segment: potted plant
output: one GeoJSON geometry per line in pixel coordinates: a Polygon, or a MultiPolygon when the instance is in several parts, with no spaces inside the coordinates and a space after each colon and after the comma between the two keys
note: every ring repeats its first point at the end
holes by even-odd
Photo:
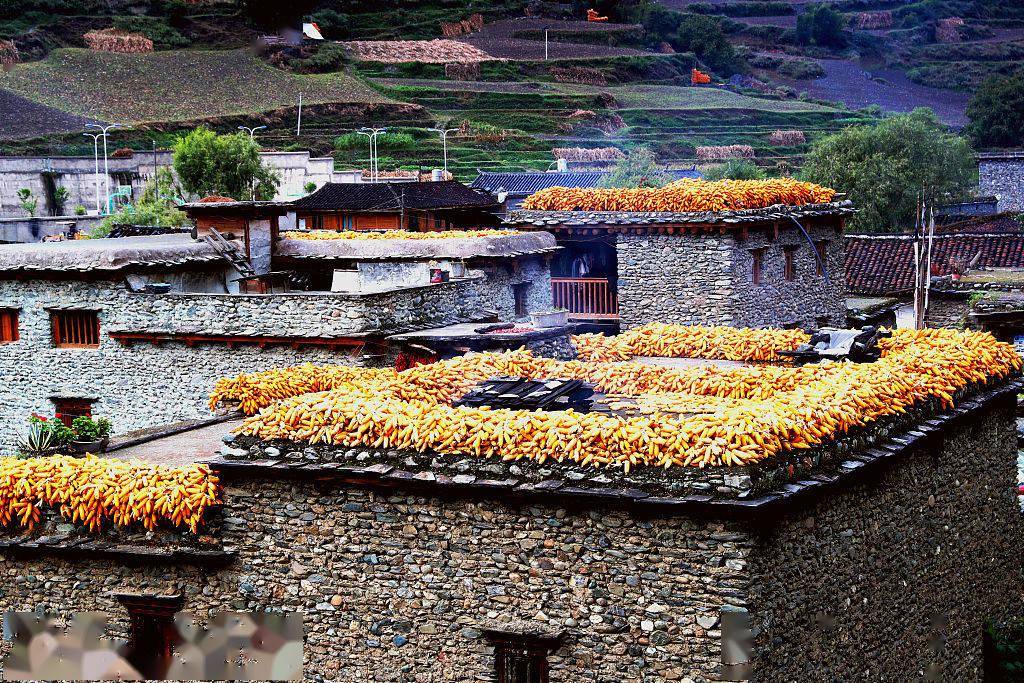
{"type": "Polygon", "coordinates": [[[34,443],[25,443],[30,448],[27,452],[33,455],[48,455],[63,451],[68,451],[75,438],[74,431],[57,418],[47,418],[34,413],[29,419],[29,431],[26,437],[34,436],[34,443]],[[41,445],[45,445],[44,449],[36,447],[41,445]]]}
{"type": "Polygon", "coordinates": [[[17,443],[19,453],[25,457],[39,457],[53,454],[56,450],[55,445],[56,441],[51,430],[47,429],[43,422],[30,422],[27,430],[18,436],[17,443]]]}
{"type": "Polygon", "coordinates": [[[108,418],[99,418],[95,420],[86,416],[80,416],[73,419],[71,429],[74,434],[74,439],[71,444],[71,449],[78,453],[94,453],[103,452],[107,447],[112,424],[108,418]]]}

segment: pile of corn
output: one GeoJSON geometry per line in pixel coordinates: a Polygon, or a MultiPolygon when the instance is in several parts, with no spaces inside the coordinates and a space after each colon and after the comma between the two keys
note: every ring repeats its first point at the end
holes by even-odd
{"type": "Polygon", "coordinates": [[[360,240],[393,239],[425,240],[434,239],[474,238],[493,237],[505,237],[517,235],[517,231],[493,229],[459,230],[417,232],[397,229],[382,231],[331,230],[287,231],[282,233],[281,237],[287,239],[310,240],[360,240]]]}
{"type": "Polygon", "coordinates": [[[600,334],[583,334],[572,337],[581,359],[596,361],[626,360],[635,356],[689,358],[754,362],[778,361],[778,351],[791,350],[809,341],[809,336],[801,330],[770,329],[766,330],[724,327],[693,327],[659,323],[650,323],[610,338],[600,334]]]}
{"type": "Polygon", "coordinates": [[[53,456],[26,459],[0,458],[0,527],[14,523],[31,530],[41,518],[41,508],[45,505],[57,509],[64,518],[73,523],[81,523],[93,531],[99,530],[106,519],[121,527],[138,522],[151,531],[162,523],[197,531],[208,508],[220,502],[219,479],[204,465],[197,464],[174,468],[88,456],[84,458],[53,456]]]}
{"type": "Polygon", "coordinates": [[[831,202],[835,196],[834,190],[811,183],[796,181],[789,177],[754,181],[732,180],[710,181],[690,179],[682,179],[659,189],[646,188],[630,189],[571,188],[555,187],[543,189],[527,198],[521,207],[528,210],[565,211],[698,212],[712,212],[763,208],[775,205],[800,205],[831,202]]]}
{"type": "MultiPolygon", "coordinates": [[[[787,451],[813,447],[849,430],[898,413],[931,398],[951,407],[956,391],[1021,370],[1021,361],[1011,347],[984,333],[937,329],[920,331],[899,330],[882,342],[883,358],[873,364],[824,363],[799,367],[763,366],[669,368],[629,362],[560,361],[534,357],[527,351],[473,354],[404,371],[303,367],[219,381],[212,398],[213,403],[239,401],[249,415],[238,431],[265,440],[277,438],[350,447],[389,448],[517,459],[554,460],[618,467],[744,465],[787,451]],[[605,394],[637,398],[638,414],[615,415],[456,407],[450,404],[478,382],[496,376],[576,378],[592,382],[605,394]]],[[[773,345],[792,346],[800,340],[792,332],[732,330],[735,337],[712,344],[700,340],[728,335],[705,328],[665,327],[661,331],[679,338],[660,347],[640,332],[633,343],[668,352],[771,357],[773,345]]]]}

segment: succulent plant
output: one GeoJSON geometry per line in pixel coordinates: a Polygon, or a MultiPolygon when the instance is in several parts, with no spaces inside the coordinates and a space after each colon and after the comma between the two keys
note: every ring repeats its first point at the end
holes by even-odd
{"type": "Polygon", "coordinates": [[[56,446],[56,442],[53,432],[47,429],[44,424],[36,422],[30,424],[27,430],[18,436],[18,444],[19,452],[31,456],[36,456],[46,453],[56,446]]]}

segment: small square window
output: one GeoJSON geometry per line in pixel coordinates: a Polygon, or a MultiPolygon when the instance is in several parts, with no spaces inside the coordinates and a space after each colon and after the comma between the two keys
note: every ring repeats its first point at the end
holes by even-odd
{"type": "Polygon", "coordinates": [[[93,400],[80,398],[53,398],[50,400],[54,403],[55,418],[59,420],[69,427],[70,427],[74,419],[78,417],[92,417],[92,410],[93,400]]]}
{"type": "Polygon", "coordinates": [[[784,268],[784,279],[788,281],[792,281],[796,279],[795,258],[797,247],[784,247],[784,254],[785,259],[784,268]]]}
{"type": "Polygon", "coordinates": [[[762,283],[764,254],[766,250],[762,248],[751,250],[751,280],[752,284],[758,285],[762,283]]]}
{"type": "Polygon", "coordinates": [[[0,308],[0,343],[7,342],[19,341],[19,313],[18,309],[12,308],[0,308]]]}
{"type": "Polygon", "coordinates": [[[530,283],[520,283],[511,285],[514,301],[514,313],[516,317],[523,317],[529,314],[527,298],[530,283]]]}
{"type": "Polygon", "coordinates": [[[70,348],[97,348],[99,344],[99,320],[97,311],[75,310],[60,310],[51,312],[51,321],[53,341],[57,347],[70,348]]]}
{"type": "Polygon", "coordinates": [[[562,635],[551,636],[536,634],[522,634],[494,631],[485,631],[485,635],[494,648],[495,664],[495,676],[497,683],[549,683],[549,673],[548,654],[561,646],[562,635]]]}

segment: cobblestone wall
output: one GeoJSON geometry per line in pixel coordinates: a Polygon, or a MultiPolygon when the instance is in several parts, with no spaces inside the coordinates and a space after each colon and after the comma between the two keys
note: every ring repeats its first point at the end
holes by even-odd
{"type": "Polygon", "coordinates": [[[794,228],[780,230],[778,239],[764,231],[752,231],[745,240],[733,235],[619,235],[617,241],[619,281],[619,308],[623,330],[655,321],[676,323],[768,327],[795,323],[803,327],[813,327],[819,324],[841,325],[845,323],[845,282],[843,241],[840,234],[829,228],[808,228],[812,241],[825,243],[825,275],[819,274],[815,254],[803,233],[794,228]],[[754,284],[752,277],[754,250],[763,249],[760,284],[754,284]],[[785,280],[785,250],[794,249],[794,280],[785,280]]]}
{"type": "Polygon", "coordinates": [[[1014,405],[1005,403],[986,419],[964,421],[941,442],[942,454],[922,450],[884,473],[879,481],[860,484],[787,517],[758,536],[751,556],[753,625],[762,629],[755,648],[755,678],[766,680],[981,680],[982,625],[985,619],[1006,616],[1024,590],[1020,562],[1024,528],[1016,499],[1014,405]]]}
{"type": "Polygon", "coordinates": [[[470,274],[479,273],[484,276],[490,294],[481,304],[483,308],[497,311],[502,321],[511,321],[517,319],[513,289],[513,285],[525,284],[526,310],[530,312],[549,311],[552,307],[552,289],[550,279],[550,267],[547,258],[530,257],[513,260],[496,261],[491,259],[473,264],[469,270],[470,274]]]}
{"type": "Polygon", "coordinates": [[[1006,158],[988,159],[981,159],[979,163],[979,195],[994,195],[998,197],[998,211],[1002,212],[1015,211],[1024,211],[1024,156],[1006,158]]]}

